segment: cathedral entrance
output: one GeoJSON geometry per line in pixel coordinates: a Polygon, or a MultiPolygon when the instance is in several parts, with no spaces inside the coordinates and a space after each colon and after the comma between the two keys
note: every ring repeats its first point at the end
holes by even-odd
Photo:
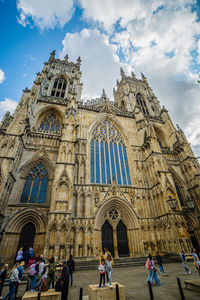
{"type": "Polygon", "coordinates": [[[112,256],[114,256],[113,238],[113,231],[112,227],[107,220],[106,220],[103,225],[102,228],[102,249],[106,248],[110,251],[112,256]]]}
{"type": "Polygon", "coordinates": [[[24,226],[21,231],[20,237],[18,245],[18,249],[22,247],[33,246],[35,237],[36,229],[33,223],[31,222],[30,222],[25,225],[24,226]]]}
{"type": "Polygon", "coordinates": [[[122,221],[120,220],[117,226],[117,240],[118,250],[118,254],[120,257],[125,256],[129,256],[128,240],[127,237],[127,231],[126,227],[122,221]]]}

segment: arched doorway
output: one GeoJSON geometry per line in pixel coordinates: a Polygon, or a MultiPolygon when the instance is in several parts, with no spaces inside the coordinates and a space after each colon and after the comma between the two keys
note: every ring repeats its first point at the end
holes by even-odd
{"type": "Polygon", "coordinates": [[[114,255],[113,238],[113,231],[112,227],[107,220],[106,220],[103,225],[102,228],[102,249],[107,248],[111,253],[113,257],[114,255]]]}
{"type": "Polygon", "coordinates": [[[31,222],[30,222],[23,226],[23,227],[21,231],[20,237],[18,245],[18,249],[22,247],[33,246],[35,237],[36,230],[35,225],[31,222]]]}
{"type": "Polygon", "coordinates": [[[122,221],[120,220],[117,226],[117,237],[118,251],[118,255],[121,256],[129,256],[128,240],[127,237],[127,231],[126,227],[122,221]]]}

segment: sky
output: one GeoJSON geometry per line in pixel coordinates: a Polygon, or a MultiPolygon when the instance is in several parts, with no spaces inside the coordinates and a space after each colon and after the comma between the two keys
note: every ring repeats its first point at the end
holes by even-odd
{"type": "Polygon", "coordinates": [[[50,51],[56,50],[56,57],[62,58],[68,53],[70,61],[75,62],[80,55],[82,61],[81,65],[83,88],[82,99],[86,100],[101,96],[103,87],[109,98],[113,101],[113,90],[116,86],[116,80],[120,78],[120,66],[124,69],[128,76],[133,71],[139,79],[143,72],[161,104],[167,108],[174,123],[179,125],[184,131],[191,144],[195,155],[200,156],[200,85],[198,81],[200,74],[200,0],[105,0],[0,0],[0,40],[1,44],[0,51],[0,120],[6,111],[13,112],[25,88],[31,88],[37,72],[41,71],[44,62],[48,60],[50,51]]]}

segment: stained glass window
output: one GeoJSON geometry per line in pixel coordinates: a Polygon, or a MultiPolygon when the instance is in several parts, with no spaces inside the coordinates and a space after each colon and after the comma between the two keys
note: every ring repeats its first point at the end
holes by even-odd
{"type": "Polygon", "coordinates": [[[128,163],[126,148],[124,144],[123,139],[121,133],[117,129],[109,120],[104,120],[93,132],[92,138],[90,146],[91,156],[91,183],[97,183],[110,184],[113,178],[117,184],[122,185],[131,185],[130,173],[128,163]]]}
{"type": "Polygon", "coordinates": [[[53,114],[51,114],[43,119],[40,125],[40,131],[44,132],[49,133],[59,134],[60,132],[60,122],[58,118],[52,113],[53,114]]]}
{"type": "Polygon", "coordinates": [[[57,78],[54,83],[53,88],[51,94],[51,96],[64,98],[65,94],[65,92],[67,84],[66,80],[63,78],[57,78]]]}
{"type": "Polygon", "coordinates": [[[42,204],[45,203],[47,191],[48,179],[48,175],[47,171],[42,163],[40,163],[30,170],[29,174],[26,178],[23,191],[21,197],[21,202],[24,203],[28,203],[26,202],[33,203],[38,203],[42,204]]]}

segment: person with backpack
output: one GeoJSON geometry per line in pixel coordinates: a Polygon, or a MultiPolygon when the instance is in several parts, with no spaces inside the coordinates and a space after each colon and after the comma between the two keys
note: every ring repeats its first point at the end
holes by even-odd
{"type": "Polygon", "coordinates": [[[157,252],[156,259],[157,263],[159,266],[160,270],[160,274],[163,273],[164,273],[164,269],[162,264],[163,264],[161,256],[160,257],[159,252],[157,252]]]}
{"type": "Polygon", "coordinates": [[[199,273],[199,277],[200,275],[200,263],[199,258],[196,252],[196,250],[197,249],[193,248],[192,253],[193,263],[199,273]]]}
{"type": "Polygon", "coordinates": [[[49,258],[48,274],[49,290],[52,283],[52,289],[54,289],[54,284],[56,280],[56,263],[54,262],[54,258],[53,256],[50,260],[49,258]]]}
{"type": "Polygon", "coordinates": [[[67,266],[69,267],[69,271],[71,282],[71,288],[73,284],[73,274],[75,270],[75,263],[73,259],[72,258],[72,254],[70,254],[69,260],[67,262],[67,266]]]}
{"type": "Polygon", "coordinates": [[[37,262],[33,264],[29,267],[29,276],[31,280],[31,282],[30,291],[33,292],[35,288],[37,281],[38,278],[39,264],[41,261],[42,260],[37,260],[39,261],[35,261],[37,262]]]}
{"type": "Polygon", "coordinates": [[[13,298],[14,293],[15,291],[15,287],[18,286],[21,281],[20,280],[18,276],[19,276],[19,270],[18,272],[19,263],[17,262],[12,269],[10,278],[9,283],[9,291],[7,295],[2,299],[5,300],[8,298],[10,299],[8,300],[12,300],[13,298]]]}
{"type": "Polygon", "coordinates": [[[5,264],[4,267],[0,273],[0,298],[2,294],[2,291],[6,277],[8,276],[8,264],[5,264]]]}
{"type": "Polygon", "coordinates": [[[151,279],[153,275],[152,272],[150,265],[150,259],[152,259],[152,257],[150,253],[149,255],[146,262],[146,268],[147,268],[149,272],[147,280],[147,285],[150,280],[151,283],[151,279]]]}
{"type": "MultiPolygon", "coordinates": [[[[20,280],[22,280],[23,274],[25,263],[26,262],[22,261],[19,266],[18,268],[19,274],[18,276],[20,280]]],[[[15,299],[17,299],[18,285],[15,287],[15,299]]]]}

